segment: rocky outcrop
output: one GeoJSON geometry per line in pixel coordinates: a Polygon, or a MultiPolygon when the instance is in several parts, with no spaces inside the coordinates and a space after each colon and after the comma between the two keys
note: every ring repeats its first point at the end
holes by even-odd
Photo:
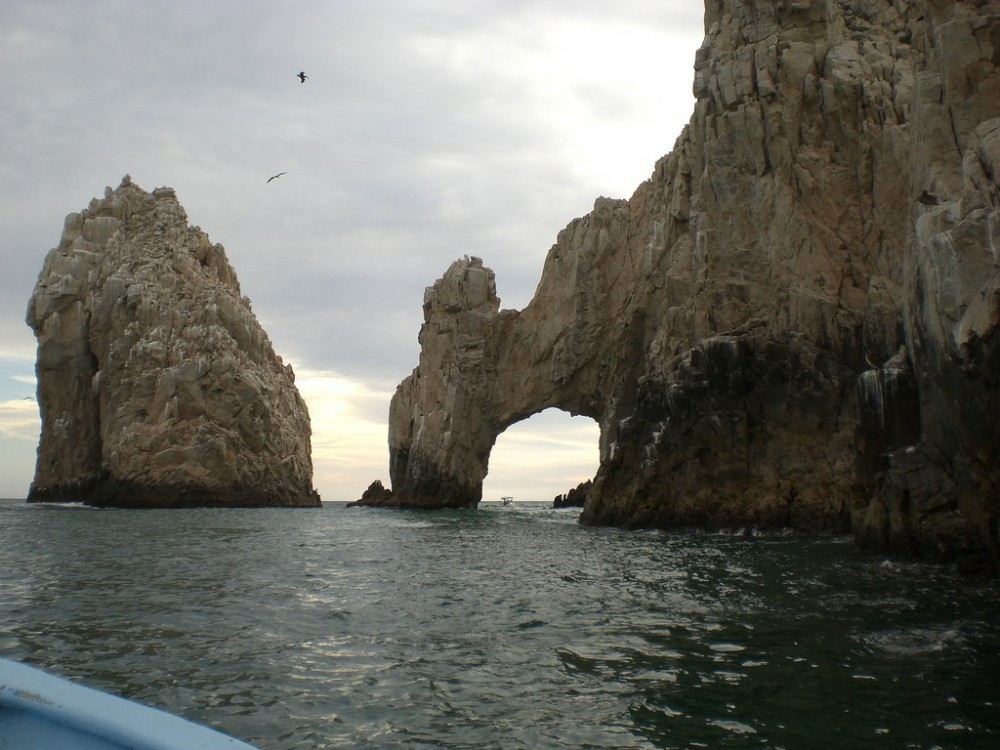
{"type": "Polygon", "coordinates": [[[865,546],[996,567],[1000,495],[1000,3],[993,1],[809,0],[769,3],[707,0],[705,40],[695,59],[695,113],[673,148],[629,200],[598,199],[592,213],[569,224],[549,251],[535,296],[522,311],[500,310],[491,271],[474,258],[457,261],[425,295],[419,367],[398,388],[390,408],[390,469],[396,501],[419,505],[475,505],[493,443],[506,427],[550,406],[593,417],[600,426],[600,465],[581,520],[587,523],[666,528],[748,526],[854,532],[865,546]]]}
{"type": "Polygon", "coordinates": [[[392,493],[390,489],[385,488],[381,480],[374,480],[363,493],[360,499],[356,501],[348,503],[348,507],[365,506],[390,506],[392,503],[392,493]]]}
{"type": "Polygon", "coordinates": [[[586,500],[593,485],[592,480],[587,480],[563,495],[558,495],[553,499],[553,508],[581,507],[585,506],[586,500]]]}
{"type": "Polygon", "coordinates": [[[125,177],[119,187],[81,212],[68,215],[60,244],[48,254],[28,307],[27,321],[38,339],[37,378],[42,427],[35,476],[28,495],[31,501],[77,500],[96,505],[147,507],[203,505],[319,505],[319,498],[312,486],[309,415],[295,386],[292,368],[283,364],[255,317],[222,248],[196,227],[190,227],[173,190],[164,187],[147,194],[125,177]]]}

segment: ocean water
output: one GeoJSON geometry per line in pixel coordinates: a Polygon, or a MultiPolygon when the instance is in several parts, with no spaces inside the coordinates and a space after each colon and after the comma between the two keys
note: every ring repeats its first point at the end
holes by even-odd
{"type": "Polygon", "coordinates": [[[974,748],[1000,748],[1000,584],[962,578],[947,569],[889,562],[857,552],[850,540],[666,535],[580,527],[576,512],[537,505],[484,505],[477,511],[410,512],[327,505],[320,509],[107,510],[1,501],[0,506],[0,653],[211,725],[269,750],[324,748],[974,748]]]}

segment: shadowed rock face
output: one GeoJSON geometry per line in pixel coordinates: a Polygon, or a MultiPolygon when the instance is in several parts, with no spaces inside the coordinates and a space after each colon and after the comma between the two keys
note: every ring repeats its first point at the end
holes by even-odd
{"type": "Polygon", "coordinates": [[[27,321],[38,339],[37,372],[42,428],[35,475],[29,494],[30,501],[82,500],[96,505],[151,507],[207,505],[319,505],[319,498],[312,487],[309,413],[295,386],[291,367],[283,365],[254,316],[220,245],[213,245],[202,231],[190,225],[171,188],[145,192],[125,178],[119,187],[81,212],[68,215],[60,244],[48,254],[28,308],[27,321]]]}
{"type": "Polygon", "coordinates": [[[755,526],[853,532],[866,547],[996,568],[1000,505],[1000,3],[867,0],[760,3],[708,0],[705,41],[695,60],[695,112],[672,150],[628,201],[598,200],[592,213],[569,224],[549,252],[534,300],[522,311],[500,311],[492,273],[476,258],[457,261],[426,293],[419,367],[399,386],[390,409],[391,503],[406,505],[475,505],[496,436],[510,425],[550,406],[593,417],[600,425],[600,466],[581,520],[588,523],[666,528],[755,526]],[[938,202],[916,200],[926,189],[938,202]]]}

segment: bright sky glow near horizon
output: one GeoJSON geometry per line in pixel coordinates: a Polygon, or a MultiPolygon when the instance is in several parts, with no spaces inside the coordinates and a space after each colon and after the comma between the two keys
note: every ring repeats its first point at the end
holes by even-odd
{"type": "MultiPolygon", "coordinates": [[[[0,328],[0,497],[24,497],[33,476],[39,426],[34,377],[35,340],[23,317],[46,253],[59,242],[64,216],[81,209],[128,173],[141,188],[173,187],[190,220],[222,245],[278,354],[292,364],[312,421],[314,482],[324,500],[354,500],[374,478],[388,484],[387,413],[394,387],[417,365],[423,293],[457,257],[476,255],[495,271],[502,307],[520,309],[531,299],[547,251],[568,222],[589,212],[597,196],[629,197],[671,147],[692,114],[693,60],[703,37],[703,5],[685,0],[624,0],[620,3],[502,0],[234,1],[6,0],[0,8],[0,328]]],[[[493,450],[483,499],[549,500],[592,476],[597,466],[597,428],[593,421],[550,411],[507,429],[493,450]]]]}

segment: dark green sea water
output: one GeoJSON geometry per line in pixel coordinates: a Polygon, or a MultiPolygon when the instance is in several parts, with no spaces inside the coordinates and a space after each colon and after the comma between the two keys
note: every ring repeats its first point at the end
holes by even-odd
{"type": "Polygon", "coordinates": [[[326,506],[321,509],[126,511],[0,502],[0,656],[16,658],[200,721],[272,750],[320,748],[1000,748],[1000,584],[966,580],[947,570],[864,556],[848,540],[659,535],[579,527],[575,512],[540,506],[484,506],[478,511],[420,513],[326,506]]]}

